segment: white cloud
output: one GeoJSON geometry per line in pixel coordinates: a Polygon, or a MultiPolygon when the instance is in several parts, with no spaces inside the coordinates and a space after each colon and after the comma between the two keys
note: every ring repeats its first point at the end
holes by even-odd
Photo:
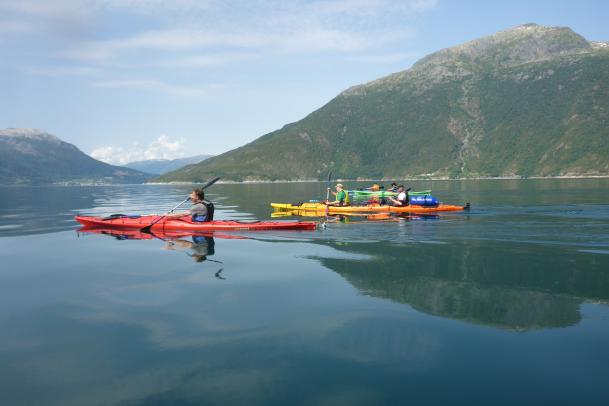
{"type": "Polygon", "coordinates": [[[130,79],[128,80],[110,80],[106,81],[92,82],[92,86],[103,88],[122,88],[129,89],[152,90],[160,91],[177,96],[202,96],[208,93],[209,90],[222,88],[222,86],[217,84],[208,85],[204,87],[187,87],[171,85],[158,80],[144,79],[130,79]]]}
{"type": "Polygon", "coordinates": [[[31,25],[26,23],[22,21],[8,20],[0,20],[0,33],[5,34],[22,34],[27,33],[31,31],[31,25]]]}
{"type": "Polygon", "coordinates": [[[215,53],[213,54],[202,54],[176,58],[161,63],[161,66],[175,68],[200,68],[225,65],[230,63],[247,61],[256,58],[256,55],[249,53],[215,53]]]}
{"type": "Polygon", "coordinates": [[[350,57],[349,59],[355,62],[364,63],[374,63],[379,64],[400,62],[408,60],[416,59],[420,58],[420,55],[415,53],[389,53],[387,54],[375,54],[359,55],[350,57]]]}
{"type": "Polygon", "coordinates": [[[247,33],[237,34],[222,32],[206,32],[199,30],[174,29],[150,31],[137,34],[131,37],[118,40],[90,42],[82,44],[61,53],[60,56],[83,61],[103,64],[127,57],[133,51],[162,52],[156,56],[160,60],[159,65],[166,65],[176,58],[175,52],[212,50],[205,57],[210,63],[193,64],[195,67],[214,66],[242,60],[246,53],[226,52],[224,56],[218,55],[213,50],[218,48],[238,50],[245,49],[257,52],[246,54],[250,59],[263,53],[308,53],[326,51],[346,52],[363,50],[382,45],[387,42],[407,39],[412,33],[406,30],[394,31],[387,33],[378,33],[372,37],[367,33],[360,33],[320,27],[310,27],[304,30],[292,29],[288,31],[262,32],[251,31],[247,33]]]}
{"type": "MultiPolygon", "coordinates": [[[[218,85],[187,87],[167,83],[174,78],[172,69],[191,70],[196,73],[221,67],[237,67],[245,61],[272,61],[281,58],[327,53],[340,54],[355,61],[383,63],[399,59],[398,53],[415,33],[408,25],[408,18],[434,7],[437,0],[299,0],[286,2],[282,0],[170,0],[0,0],[0,33],[35,33],[44,40],[53,38],[56,30],[64,30],[59,41],[49,41],[49,68],[44,68],[44,62],[28,72],[52,76],[90,76],[94,87],[154,90],[177,96],[202,96],[218,85]],[[136,21],[145,23],[122,26],[122,30],[104,31],[105,19],[128,22],[137,14],[136,21]]],[[[0,38],[1,44],[10,42],[5,37],[20,41],[28,35],[5,35],[0,38]]],[[[13,46],[15,53],[24,48],[16,42],[13,46]]],[[[44,55],[44,47],[37,54],[44,55]]]]}
{"type": "Polygon", "coordinates": [[[25,67],[23,70],[32,74],[52,77],[67,76],[82,76],[86,77],[101,76],[104,70],[98,68],[83,66],[50,66],[46,67],[25,67]]]}
{"type": "Polygon", "coordinates": [[[0,15],[19,27],[18,33],[39,34],[46,36],[49,34],[62,36],[69,35],[75,31],[81,32],[89,29],[97,13],[97,8],[91,0],[55,0],[51,1],[39,0],[0,0],[0,15]]]}
{"type": "Polygon", "coordinates": [[[96,148],[89,154],[94,158],[111,164],[120,165],[124,165],[131,162],[154,159],[173,159],[180,158],[185,156],[185,140],[181,138],[172,141],[167,135],[161,135],[153,142],[145,146],[135,143],[128,147],[104,146],[96,148]]]}
{"type": "Polygon", "coordinates": [[[228,15],[236,9],[246,10],[250,16],[263,15],[268,19],[287,14],[310,15],[322,16],[327,15],[377,15],[388,9],[392,13],[410,14],[422,12],[432,8],[437,4],[437,0],[319,0],[315,1],[307,0],[294,0],[287,2],[283,0],[234,0],[230,1],[208,0],[105,0],[101,3],[108,7],[127,10],[136,13],[160,15],[174,15],[190,16],[202,13],[216,15],[228,15]]]}
{"type": "MultiPolygon", "coordinates": [[[[355,52],[375,49],[388,43],[404,41],[412,36],[412,30],[405,26],[403,17],[422,12],[436,5],[436,0],[346,0],[324,1],[263,1],[259,0],[226,2],[216,1],[203,2],[187,0],[168,2],[157,0],[137,1],[116,0],[106,3],[108,7],[155,15],[170,23],[165,28],[136,32],[122,38],[83,42],[63,51],[65,57],[99,63],[106,63],[110,60],[126,58],[134,51],[156,52],[161,65],[176,57],[173,53],[187,51],[212,52],[222,48],[226,52],[236,52],[246,49],[260,54],[281,52],[306,53],[331,51],[342,52],[355,52]]],[[[211,64],[193,64],[197,67],[214,66],[211,64]]]]}

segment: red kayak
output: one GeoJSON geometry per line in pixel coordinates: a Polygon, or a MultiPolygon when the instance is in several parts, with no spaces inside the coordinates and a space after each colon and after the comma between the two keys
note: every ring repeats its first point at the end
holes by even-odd
{"type": "Polygon", "coordinates": [[[315,230],[318,223],[311,221],[251,221],[253,222],[224,220],[207,222],[193,222],[189,215],[177,218],[161,218],[162,216],[151,215],[145,216],[119,215],[113,215],[108,217],[80,216],[75,216],[75,220],[87,227],[111,228],[116,229],[141,229],[149,226],[158,220],[151,228],[152,230],[171,231],[242,231],[271,230],[315,230]]]}

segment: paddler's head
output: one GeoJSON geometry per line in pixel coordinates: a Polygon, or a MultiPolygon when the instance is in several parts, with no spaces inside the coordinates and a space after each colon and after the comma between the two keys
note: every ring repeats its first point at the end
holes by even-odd
{"type": "Polygon", "coordinates": [[[340,191],[340,190],[344,190],[342,189],[344,188],[342,184],[338,183],[339,184],[336,184],[335,188],[340,191]]]}
{"type": "Polygon", "coordinates": [[[205,196],[204,191],[203,189],[193,189],[189,196],[191,201],[195,202],[199,202],[204,200],[205,196]]]}
{"type": "Polygon", "coordinates": [[[371,191],[378,191],[380,190],[380,186],[377,184],[373,184],[370,188],[371,191]]]}

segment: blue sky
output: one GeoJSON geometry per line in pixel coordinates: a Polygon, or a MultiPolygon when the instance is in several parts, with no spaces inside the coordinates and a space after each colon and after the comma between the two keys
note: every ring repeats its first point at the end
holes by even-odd
{"type": "Polygon", "coordinates": [[[170,158],[207,153],[217,154],[238,147],[318,109],[343,90],[407,68],[426,54],[530,21],[549,26],[569,26],[589,40],[609,41],[609,1],[581,1],[333,0],[329,1],[105,0],[0,0],[0,127],[30,127],[48,131],[103,160],[117,163],[150,158],[170,158]]]}

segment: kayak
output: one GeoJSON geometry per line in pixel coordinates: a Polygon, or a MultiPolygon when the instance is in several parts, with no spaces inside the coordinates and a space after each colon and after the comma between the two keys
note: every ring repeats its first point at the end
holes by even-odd
{"type": "Polygon", "coordinates": [[[90,216],[75,216],[75,220],[86,227],[90,227],[121,229],[141,229],[152,225],[152,230],[175,231],[241,231],[245,230],[249,231],[264,230],[315,230],[317,226],[317,222],[311,221],[239,221],[223,220],[207,222],[192,222],[190,215],[174,218],[160,218],[163,216],[151,215],[142,216],[128,215],[113,215],[106,218],[90,216]],[[151,224],[158,220],[154,225],[151,224]]]}
{"type": "Polygon", "coordinates": [[[378,197],[382,197],[397,196],[398,193],[389,191],[377,191],[355,190],[351,190],[347,192],[351,194],[356,198],[361,198],[378,197]]]}
{"type": "Polygon", "coordinates": [[[465,206],[442,204],[435,206],[427,206],[411,205],[403,207],[397,206],[381,205],[345,206],[327,206],[321,203],[303,203],[299,205],[286,204],[282,203],[271,203],[272,207],[278,210],[283,210],[315,212],[325,214],[326,210],[330,213],[360,213],[375,212],[406,213],[424,213],[447,212],[468,210],[471,206],[467,203],[465,206]]]}
{"type": "MultiPolygon", "coordinates": [[[[357,190],[350,190],[346,192],[351,194],[355,197],[373,197],[371,196],[377,197],[381,197],[397,196],[398,194],[397,192],[385,191],[379,191],[357,190]]],[[[431,190],[424,190],[422,191],[409,191],[409,195],[413,196],[417,195],[422,195],[422,196],[431,194],[431,190]]]]}

